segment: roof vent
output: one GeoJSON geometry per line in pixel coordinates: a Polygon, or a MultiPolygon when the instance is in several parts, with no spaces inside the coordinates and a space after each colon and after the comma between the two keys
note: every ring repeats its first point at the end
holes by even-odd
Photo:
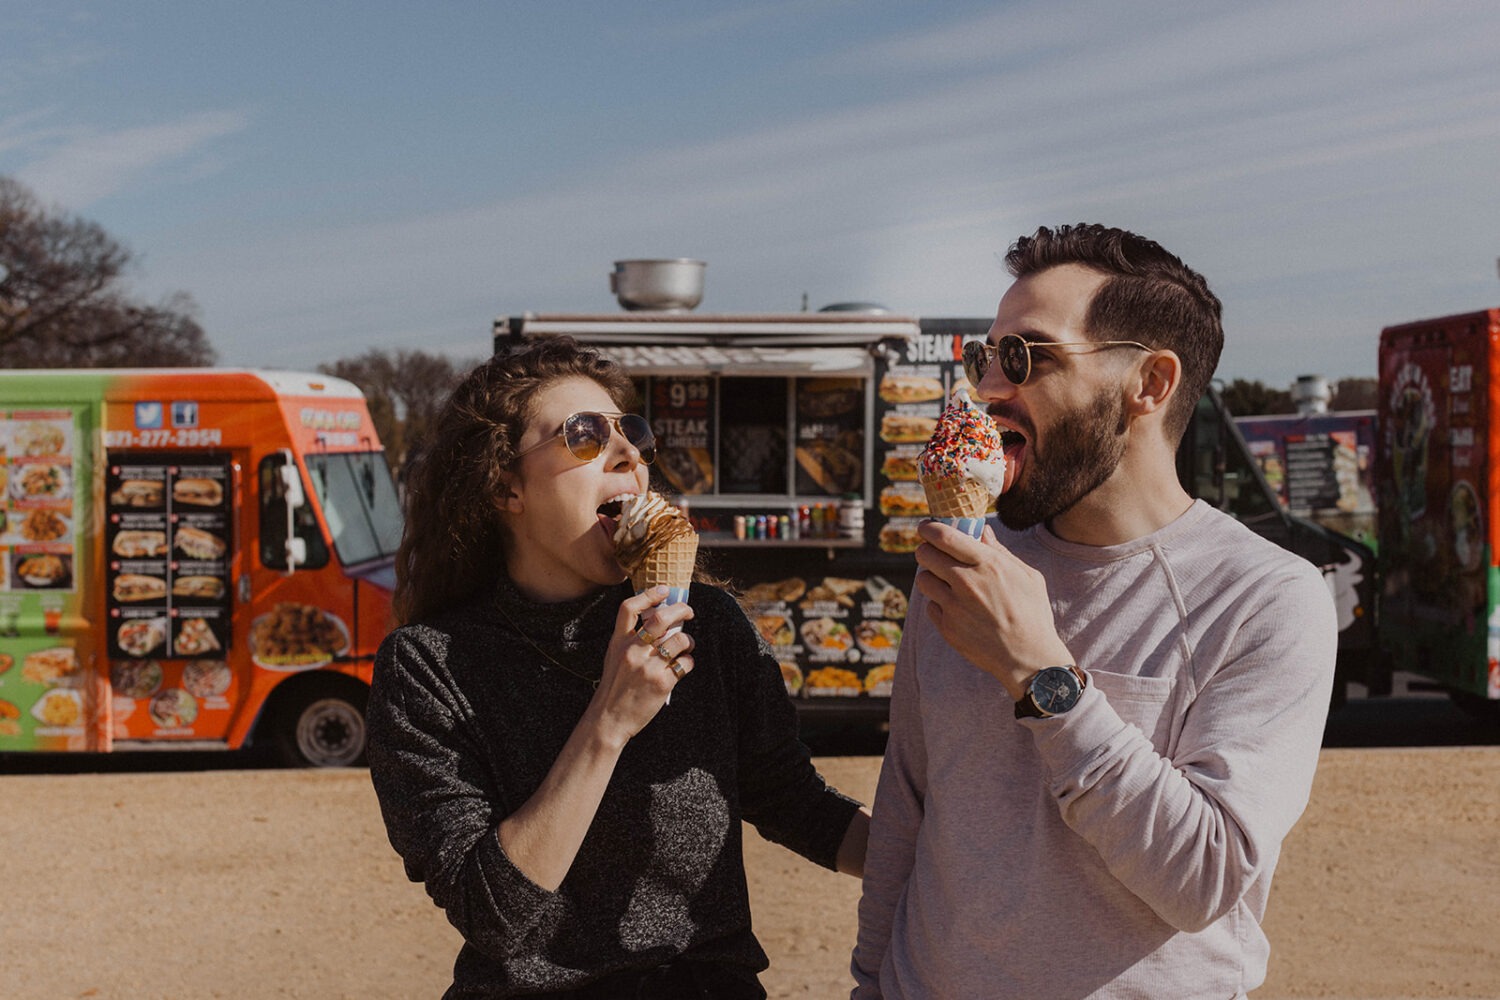
{"type": "Polygon", "coordinates": [[[644,310],[670,312],[688,312],[700,303],[703,294],[705,261],[685,258],[669,259],[635,259],[615,261],[609,285],[624,309],[634,311],[644,310]]]}

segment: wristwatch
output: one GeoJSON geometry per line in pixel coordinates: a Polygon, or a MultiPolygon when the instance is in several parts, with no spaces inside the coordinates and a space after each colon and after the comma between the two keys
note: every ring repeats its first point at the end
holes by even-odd
{"type": "Polygon", "coordinates": [[[1045,667],[1034,676],[1027,690],[1014,706],[1016,719],[1031,718],[1046,718],[1066,713],[1076,706],[1087,680],[1075,665],[1045,667]]]}

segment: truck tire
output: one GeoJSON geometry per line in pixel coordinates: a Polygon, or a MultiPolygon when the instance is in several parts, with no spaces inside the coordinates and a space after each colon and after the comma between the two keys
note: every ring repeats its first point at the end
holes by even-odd
{"type": "Polygon", "coordinates": [[[365,722],[368,688],[350,679],[341,683],[308,684],[282,705],[276,730],[277,745],[283,762],[289,766],[323,768],[361,766],[365,763],[366,729],[365,722]]]}

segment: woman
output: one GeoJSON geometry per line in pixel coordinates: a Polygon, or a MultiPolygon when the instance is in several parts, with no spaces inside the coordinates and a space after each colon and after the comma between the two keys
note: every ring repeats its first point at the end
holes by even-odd
{"type": "Polygon", "coordinates": [[[633,386],[616,364],[559,337],[480,365],[446,402],[408,485],[406,532],[397,557],[397,628],[379,650],[369,708],[369,766],[393,847],[465,938],[447,997],[765,997],[756,975],[768,962],[751,929],[739,821],[826,867],[860,873],[869,813],[825,785],[799,740],[776,660],[729,594],[697,582],[686,604],[664,604],[665,587],[635,595],[614,556],[612,535],[620,497],[644,491],[655,444],[645,420],[627,413],[633,386]]]}

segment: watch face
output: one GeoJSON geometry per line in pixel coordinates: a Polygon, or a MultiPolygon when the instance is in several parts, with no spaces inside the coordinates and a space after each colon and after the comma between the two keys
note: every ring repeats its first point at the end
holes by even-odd
{"type": "Polygon", "coordinates": [[[1079,698],[1081,690],[1078,680],[1072,671],[1064,667],[1051,667],[1043,670],[1036,675],[1031,687],[1032,696],[1037,707],[1049,715],[1058,714],[1070,710],[1079,698]]]}

